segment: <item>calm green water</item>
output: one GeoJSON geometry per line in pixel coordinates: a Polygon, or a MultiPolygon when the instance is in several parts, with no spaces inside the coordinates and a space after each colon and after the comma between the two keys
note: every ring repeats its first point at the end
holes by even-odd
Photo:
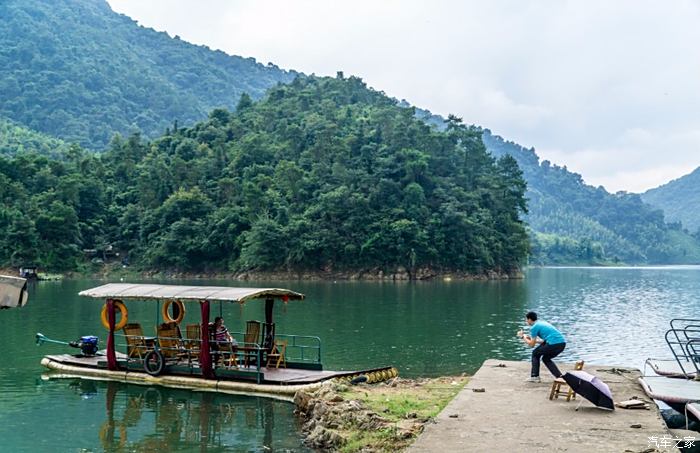
{"type": "MultiPolygon", "coordinates": [[[[564,331],[569,344],[561,360],[585,359],[590,362],[641,367],[646,357],[667,357],[663,335],[672,317],[700,317],[700,267],[665,267],[661,268],[562,268],[529,270],[525,280],[502,282],[434,282],[422,283],[320,282],[263,282],[257,286],[280,286],[304,292],[308,299],[275,306],[277,332],[320,336],[323,344],[323,362],[327,369],[357,369],[394,364],[407,377],[474,372],[485,358],[528,359],[529,351],[514,337],[527,310],[534,310],[564,331]]],[[[21,309],[0,311],[0,379],[4,386],[0,396],[0,451],[305,451],[291,404],[266,399],[77,380],[45,380],[39,361],[44,354],[76,351],[66,346],[46,344],[37,348],[33,336],[38,331],[54,339],[72,340],[82,335],[98,334],[104,347],[105,332],[100,323],[101,302],[77,297],[78,291],[105,283],[103,281],[40,282],[31,288],[30,304],[21,309]]],[[[263,304],[254,301],[242,306],[228,304],[222,308],[229,330],[243,330],[246,319],[264,319],[263,304]]],[[[129,318],[146,326],[155,324],[156,312],[152,304],[130,302],[129,318]]],[[[167,283],[253,286],[257,284],[199,280],[167,283]]],[[[198,314],[191,309],[184,322],[198,322],[198,314]]],[[[212,316],[218,314],[219,306],[214,305],[212,316]]]]}

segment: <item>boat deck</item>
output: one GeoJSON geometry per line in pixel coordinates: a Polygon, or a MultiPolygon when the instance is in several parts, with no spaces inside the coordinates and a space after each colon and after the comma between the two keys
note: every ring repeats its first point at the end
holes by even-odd
{"type": "Polygon", "coordinates": [[[646,376],[638,378],[645,392],[649,397],[666,402],[668,404],[685,404],[689,402],[700,401],[700,382],[686,379],[676,379],[663,376],[646,376]]]}
{"type": "MultiPolygon", "coordinates": [[[[339,371],[287,368],[272,368],[262,367],[258,370],[262,375],[262,383],[274,385],[296,385],[318,383],[329,379],[358,374],[362,371],[339,371]]],[[[101,355],[89,357],[66,354],[50,355],[45,357],[54,362],[74,367],[105,370],[106,357],[101,355]]],[[[215,371],[219,380],[236,380],[235,376],[230,377],[226,374],[236,373],[240,379],[242,375],[256,376],[258,372],[257,367],[241,365],[237,367],[217,367],[215,371]]],[[[199,374],[197,364],[189,364],[186,360],[175,363],[170,363],[180,369],[191,370],[187,372],[171,373],[184,376],[195,376],[199,374]]],[[[127,359],[125,354],[117,352],[117,360],[122,361],[127,359]]],[[[128,373],[147,374],[143,371],[129,368],[128,373]]]]}
{"type": "Polygon", "coordinates": [[[694,364],[688,360],[681,360],[682,368],[675,359],[654,359],[650,358],[645,361],[645,367],[648,366],[657,374],[661,376],[688,378],[692,378],[696,376],[695,368],[695,364],[694,364]]]}

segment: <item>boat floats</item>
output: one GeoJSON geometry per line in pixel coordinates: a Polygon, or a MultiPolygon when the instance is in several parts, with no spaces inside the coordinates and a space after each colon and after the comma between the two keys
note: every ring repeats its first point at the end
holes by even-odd
{"type": "MultiPolygon", "coordinates": [[[[398,376],[397,369],[388,366],[364,370],[346,371],[324,370],[321,361],[321,341],[319,337],[276,333],[273,318],[275,301],[287,302],[304,299],[304,294],[285,289],[112,283],[83,291],[79,295],[104,301],[102,308],[102,322],[108,331],[106,350],[98,350],[98,337],[86,336],[68,344],[82,350],[79,354],[45,355],[40,362],[52,371],[48,377],[75,377],[231,393],[253,393],[258,395],[291,398],[297,390],[312,389],[331,379],[375,383],[398,376]],[[246,321],[246,332],[228,332],[218,324],[210,322],[211,304],[218,303],[221,318],[224,302],[242,304],[252,300],[265,300],[265,322],[253,320],[246,321]],[[141,324],[129,319],[127,303],[152,303],[156,308],[156,337],[145,336],[141,324]],[[196,305],[200,316],[199,322],[182,325],[185,319],[186,305],[196,305]]],[[[51,341],[41,334],[37,334],[37,342],[51,341]]]]}

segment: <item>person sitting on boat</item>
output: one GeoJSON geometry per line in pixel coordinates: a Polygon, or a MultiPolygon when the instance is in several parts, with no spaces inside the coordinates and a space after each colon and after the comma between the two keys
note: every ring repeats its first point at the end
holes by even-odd
{"type": "Polygon", "coordinates": [[[224,324],[224,319],[221,317],[216,317],[213,326],[213,338],[215,342],[219,346],[223,344],[230,344],[233,348],[237,347],[237,343],[235,339],[231,336],[224,324]]]}
{"type": "Polygon", "coordinates": [[[563,334],[549,323],[545,321],[539,320],[535,312],[531,311],[526,314],[526,321],[530,328],[530,335],[524,334],[521,329],[517,334],[528,346],[533,347],[537,344],[540,344],[532,351],[532,361],[531,376],[527,381],[536,383],[540,382],[540,357],[545,365],[555,378],[559,378],[562,374],[552,359],[557,356],[565,349],[566,343],[563,334]]]}

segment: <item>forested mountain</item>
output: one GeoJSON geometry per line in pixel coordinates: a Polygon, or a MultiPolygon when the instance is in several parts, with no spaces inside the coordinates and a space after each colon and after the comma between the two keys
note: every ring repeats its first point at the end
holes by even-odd
{"type": "Polygon", "coordinates": [[[505,140],[486,129],[483,134],[483,140],[488,150],[495,156],[511,155],[516,159],[528,184],[527,193],[529,212],[525,218],[531,229],[532,250],[531,263],[540,264],[568,264],[620,262],[635,263],[700,263],[700,245],[697,240],[682,231],[679,224],[666,224],[661,211],[643,202],[639,195],[623,192],[611,194],[602,187],[596,188],[584,183],[580,175],[546,161],[541,162],[535,151],[505,140]]]}
{"type": "Polygon", "coordinates": [[[681,222],[682,226],[697,237],[700,237],[700,211],[698,208],[700,205],[700,168],[697,168],[691,173],[668,183],[657,188],[651,189],[640,195],[644,201],[662,210],[669,221],[681,222]]]}
{"type": "MultiPolygon", "coordinates": [[[[104,0],[4,0],[0,4],[0,106],[0,122],[0,155],[7,155],[0,163],[0,193],[5,203],[0,210],[0,264],[33,260],[53,268],[74,268],[80,261],[81,249],[114,244],[131,254],[132,261],[146,268],[311,269],[423,268],[510,272],[520,264],[528,247],[518,215],[526,210],[519,196],[518,170],[509,158],[496,163],[481,151],[480,131],[382,96],[354,78],[337,80],[300,77],[291,87],[276,86],[258,103],[267,88],[294,80],[296,73],[193,45],[137,25],[131,18],[114,13],[104,0]],[[107,149],[105,156],[93,156],[50,135],[79,143],[91,150],[107,149]],[[182,207],[198,204],[197,217],[182,207]],[[108,145],[116,132],[127,138],[108,145]],[[279,181],[282,174],[291,176],[294,184],[279,181]],[[459,166],[457,156],[466,153],[459,166]]],[[[698,242],[632,194],[614,194],[584,184],[580,176],[538,158],[535,152],[484,131],[484,144],[494,156],[512,155],[523,170],[528,189],[533,264],[700,262],[698,242]]],[[[680,196],[663,202],[665,210],[679,201],[680,196]]]]}
{"type": "Polygon", "coordinates": [[[74,269],[82,259],[81,249],[112,245],[127,253],[132,263],[151,269],[203,270],[207,269],[321,271],[405,270],[415,277],[439,271],[516,273],[527,258],[528,238],[519,217],[525,209],[525,185],[515,160],[508,156],[495,160],[485,151],[480,132],[451,117],[444,133],[417,119],[413,108],[402,108],[381,93],[368,89],[359,78],[335,78],[298,77],[290,84],[275,87],[258,103],[243,95],[234,113],[221,109],[214,110],[207,120],[188,128],[174,127],[165,135],[149,142],[136,135],[126,139],[115,139],[103,155],[72,150],[60,161],[26,153],[0,160],[0,231],[0,264],[33,261],[54,269],[74,269]]]}
{"type": "Polygon", "coordinates": [[[0,118],[0,155],[8,156],[31,151],[42,155],[56,157],[63,155],[68,148],[67,144],[61,140],[33,131],[6,119],[0,118]]]}
{"type": "Polygon", "coordinates": [[[296,74],[281,70],[273,65],[263,66],[251,58],[242,58],[188,43],[139,26],[130,18],[113,12],[105,0],[1,0],[0,8],[0,115],[33,129],[94,149],[103,148],[116,132],[124,134],[139,131],[151,138],[160,135],[175,121],[183,125],[203,120],[214,107],[233,109],[244,91],[254,98],[262,96],[266,89],[279,82],[290,82],[296,74]]]}

